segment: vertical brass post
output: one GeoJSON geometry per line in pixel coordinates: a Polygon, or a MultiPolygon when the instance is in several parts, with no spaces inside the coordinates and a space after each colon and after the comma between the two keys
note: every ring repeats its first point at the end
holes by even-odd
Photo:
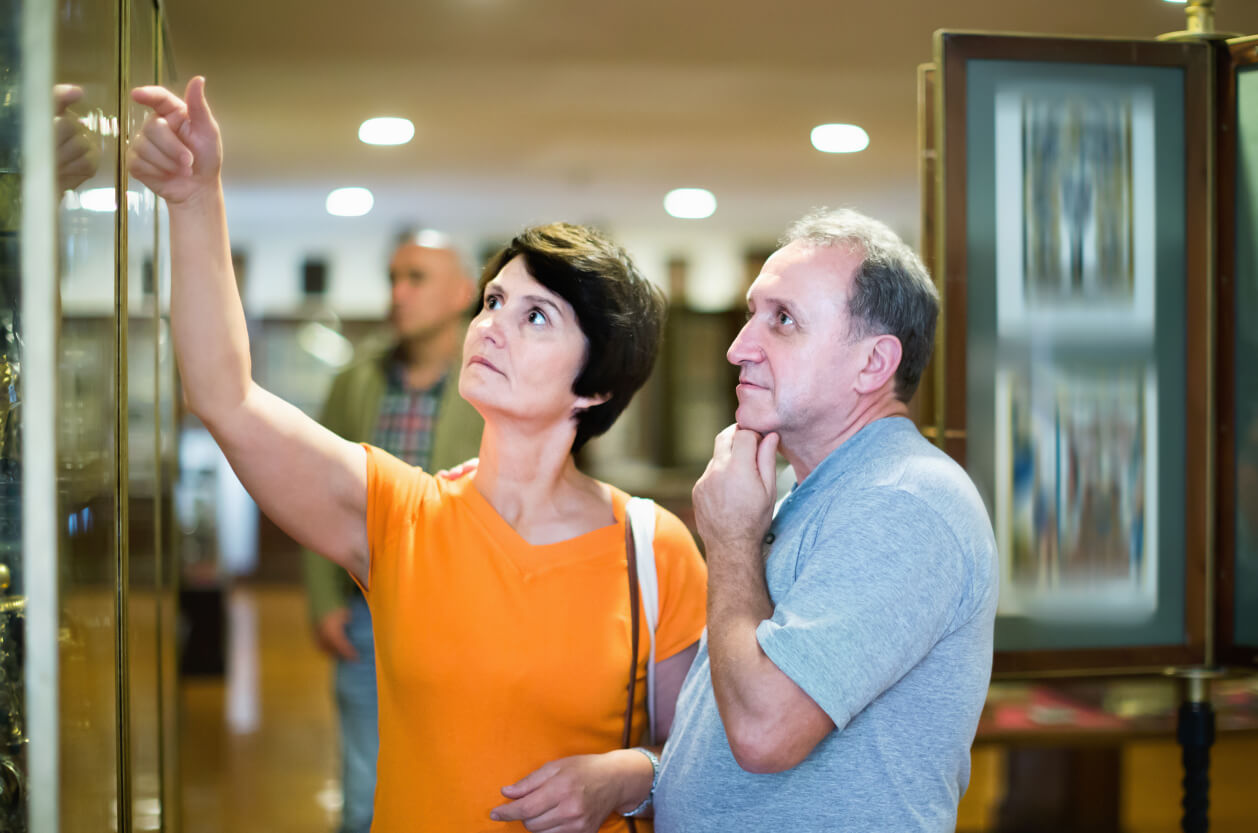
{"type": "Polygon", "coordinates": [[[1187,23],[1187,31],[1194,34],[1209,34],[1214,32],[1214,0],[1188,0],[1186,9],[1187,23]]]}

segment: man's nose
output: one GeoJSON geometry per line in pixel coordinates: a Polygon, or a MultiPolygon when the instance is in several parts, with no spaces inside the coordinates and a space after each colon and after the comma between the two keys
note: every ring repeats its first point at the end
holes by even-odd
{"type": "Polygon", "coordinates": [[[731,364],[740,365],[746,362],[755,362],[760,360],[763,354],[758,346],[754,331],[754,320],[748,320],[740,330],[727,351],[726,358],[731,364]]]}

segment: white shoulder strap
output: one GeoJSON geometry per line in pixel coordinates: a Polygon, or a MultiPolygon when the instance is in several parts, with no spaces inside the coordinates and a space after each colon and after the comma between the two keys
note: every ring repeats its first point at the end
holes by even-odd
{"type": "Polygon", "coordinates": [[[634,497],[629,500],[626,509],[626,519],[632,531],[637,558],[637,567],[641,600],[649,635],[649,652],[647,670],[647,704],[649,720],[649,743],[654,745],[656,736],[655,669],[655,636],[659,620],[659,599],[657,569],[653,546],[656,517],[654,503],[648,499],[634,497]]]}

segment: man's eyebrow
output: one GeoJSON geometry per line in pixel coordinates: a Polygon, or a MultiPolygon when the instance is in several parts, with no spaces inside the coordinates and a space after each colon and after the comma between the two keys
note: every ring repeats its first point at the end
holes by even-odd
{"type": "MultiPolygon", "coordinates": [[[[787,300],[773,295],[760,295],[755,299],[757,304],[762,306],[776,308],[774,309],[783,308],[794,311],[794,306],[793,302],[787,300]]],[[[753,299],[750,291],[746,299],[749,307],[753,299]]]]}

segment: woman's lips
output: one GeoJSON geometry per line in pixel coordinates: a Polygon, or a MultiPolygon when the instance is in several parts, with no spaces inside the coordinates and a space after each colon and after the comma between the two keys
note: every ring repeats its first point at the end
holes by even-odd
{"type": "Polygon", "coordinates": [[[502,371],[491,362],[480,356],[473,356],[468,362],[468,366],[475,364],[482,365],[493,371],[502,375],[502,371]]]}

